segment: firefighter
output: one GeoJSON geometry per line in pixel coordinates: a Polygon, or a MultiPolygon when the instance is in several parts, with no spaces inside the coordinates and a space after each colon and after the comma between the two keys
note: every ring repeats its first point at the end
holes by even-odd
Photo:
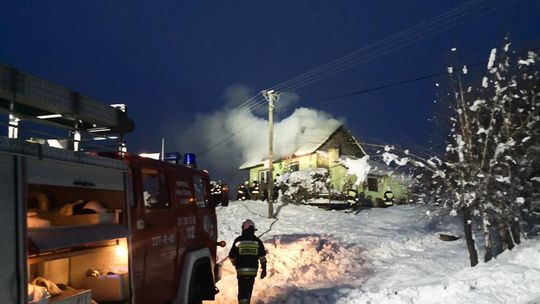
{"type": "Polygon", "coordinates": [[[221,194],[222,190],[222,182],[220,181],[210,181],[211,190],[211,194],[212,194],[216,195],[221,194]]]}
{"type": "Polygon", "coordinates": [[[384,197],[384,201],[385,207],[388,207],[394,205],[394,195],[390,188],[387,188],[387,190],[384,194],[383,199],[384,197]]]}
{"type": "Polygon", "coordinates": [[[251,190],[251,195],[253,200],[257,200],[260,199],[260,188],[258,182],[258,181],[254,180],[252,186],[250,190],[251,190]]]}
{"type": "Polygon", "coordinates": [[[357,209],[358,205],[358,195],[357,190],[350,186],[347,190],[347,202],[350,208],[354,210],[355,209],[357,209]]]}
{"type": "Polygon", "coordinates": [[[273,186],[272,193],[273,199],[274,201],[278,199],[279,195],[279,191],[280,189],[278,181],[279,178],[281,183],[281,181],[280,174],[277,174],[276,177],[277,178],[273,180],[273,186]]]}
{"type": "Polygon", "coordinates": [[[245,200],[249,199],[249,194],[248,187],[245,185],[249,182],[246,181],[238,186],[237,191],[237,200],[245,200]]]}
{"type": "Polygon", "coordinates": [[[262,279],[267,276],[266,265],[266,251],[263,244],[259,238],[254,234],[257,229],[255,229],[255,225],[252,220],[248,219],[242,223],[242,234],[234,240],[233,245],[229,253],[229,257],[232,263],[236,268],[238,284],[238,300],[239,304],[249,304],[253,288],[254,282],[258,272],[258,267],[260,262],[262,270],[260,277],[262,279]]]}
{"type": "Polygon", "coordinates": [[[272,193],[273,197],[273,199],[274,201],[278,199],[279,195],[279,189],[280,191],[279,185],[278,185],[276,180],[274,180],[274,184],[272,193]]]}

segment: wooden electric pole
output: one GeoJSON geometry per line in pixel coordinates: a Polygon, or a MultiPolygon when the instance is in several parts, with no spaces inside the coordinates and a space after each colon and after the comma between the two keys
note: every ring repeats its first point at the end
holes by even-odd
{"type": "Polygon", "coordinates": [[[273,90],[265,90],[261,92],[265,98],[268,102],[268,108],[269,130],[269,155],[268,164],[269,168],[268,175],[267,191],[268,195],[268,218],[273,218],[273,192],[274,185],[273,178],[273,117],[274,103],[279,100],[279,93],[273,90]]]}

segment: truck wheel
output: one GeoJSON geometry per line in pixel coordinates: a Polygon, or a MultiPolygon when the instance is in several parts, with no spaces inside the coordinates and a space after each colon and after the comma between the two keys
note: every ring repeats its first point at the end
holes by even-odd
{"type": "Polygon", "coordinates": [[[189,291],[188,298],[188,303],[193,304],[201,304],[203,300],[215,300],[216,289],[213,283],[213,278],[211,269],[209,259],[204,259],[196,262],[194,266],[193,271],[191,275],[189,291]]]}
{"type": "Polygon", "coordinates": [[[191,304],[202,304],[202,295],[203,289],[198,277],[198,275],[199,269],[197,268],[192,274],[191,276],[189,290],[188,299],[188,303],[191,304]]]}
{"type": "Polygon", "coordinates": [[[190,283],[190,287],[188,301],[189,304],[202,304],[202,301],[200,296],[202,288],[201,287],[198,283],[194,282],[193,281],[191,285],[190,283]]]}

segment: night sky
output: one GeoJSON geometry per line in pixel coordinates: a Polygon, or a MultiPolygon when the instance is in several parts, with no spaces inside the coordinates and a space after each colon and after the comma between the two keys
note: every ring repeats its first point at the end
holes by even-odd
{"type": "MultiPolygon", "coordinates": [[[[369,45],[469,2],[460,0],[384,1],[319,1],[313,0],[229,1],[8,1],[0,0],[0,62],[109,103],[126,103],[137,130],[128,137],[128,147],[135,152],[159,150],[161,137],[181,152],[196,152],[176,137],[191,126],[197,113],[209,114],[222,109],[226,101],[223,93],[233,85],[242,85],[258,92],[369,45]]],[[[363,90],[444,71],[451,61],[450,49],[456,46],[458,63],[467,64],[486,61],[492,48],[500,46],[506,33],[510,33],[514,49],[518,51],[540,47],[540,0],[523,0],[519,1],[489,1],[482,12],[439,29],[435,34],[393,50],[383,48],[370,60],[295,90],[299,97],[295,105],[278,111],[277,119],[286,117],[297,107],[308,107],[323,111],[344,120],[354,135],[366,141],[427,146],[433,139],[435,126],[430,122],[438,89],[435,84],[445,82],[449,76],[436,77],[344,98],[323,101],[329,97],[363,90]]],[[[487,2],[477,0],[470,3],[480,5],[487,2]]]]}

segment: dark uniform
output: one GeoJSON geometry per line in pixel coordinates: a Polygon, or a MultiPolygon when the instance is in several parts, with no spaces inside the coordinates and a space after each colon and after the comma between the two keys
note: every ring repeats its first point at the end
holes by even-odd
{"type": "Polygon", "coordinates": [[[358,203],[358,194],[356,190],[352,188],[348,188],[347,191],[347,202],[351,208],[354,208],[358,203]]]}
{"type": "Polygon", "coordinates": [[[272,190],[273,195],[273,199],[274,201],[278,199],[279,195],[279,191],[280,189],[276,182],[274,180],[273,192],[272,190]]]}
{"type": "Polygon", "coordinates": [[[388,207],[394,205],[394,195],[392,191],[388,190],[384,193],[384,202],[386,207],[388,207]]]}
{"type": "Polygon", "coordinates": [[[251,189],[251,196],[253,200],[257,200],[260,199],[260,189],[259,185],[257,181],[253,181],[253,183],[251,189]]]}
{"type": "Polygon", "coordinates": [[[254,223],[248,219],[242,225],[242,235],[236,238],[229,253],[229,257],[233,265],[236,267],[238,283],[238,300],[240,304],[249,304],[256,275],[257,275],[259,263],[260,262],[262,270],[261,275],[261,279],[266,276],[266,251],[263,244],[259,238],[254,235],[255,230],[256,231],[254,223]]]}
{"type": "Polygon", "coordinates": [[[243,183],[239,185],[237,189],[237,200],[245,200],[250,199],[250,194],[248,190],[248,187],[243,183]]]}

